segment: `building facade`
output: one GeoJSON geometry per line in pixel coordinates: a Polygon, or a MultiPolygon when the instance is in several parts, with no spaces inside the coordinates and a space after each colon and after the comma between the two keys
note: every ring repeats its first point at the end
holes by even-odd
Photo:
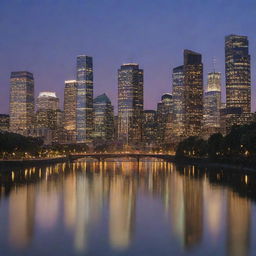
{"type": "Polygon", "coordinates": [[[96,139],[99,139],[103,141],[109,141],[113,140],[114,136],[114,108],[112,105],[110,100],[105,93],[104,94],[97,96],[94,100],[94,136],[92,136],[96,139]]]}
{"type": "Polygon", "coordinates": [[[250,64],[249,45],[247,36],[234,35],[230,35],[225,37],[225,63],[226,85],[226,100],[227,108],[234,108],[241,107],[243,112],[250,113],[251,111],[251,77],[250,64]]]}
{"type": "Polygon", "coordinates": [[[17,72],[12,72],[10,79],[10,132],[18,133],[27,137],[29,129],[33,127],[34,123],[34,81],[33,74],[29,72],[25,71],[21,71],[17,72]]]}
{"type": "Polygon", "coordinates": [[[202,58],[201,54],[188,50],[184,50],[184,74],[185,96],[185,137],[194,136],[200,136],[203,122],[203,69],[202,58]]]}
{"type": "Polygon", "coordinates": [[[143,142],[147,145],[153,145],[156,143],[157,133],[157,125],[156,120],[157,114],[155,110],[144,110],[143,127],[143,142]]]}
{"type": "Polygon", "coordinates": [[[77,81],[75,80],[67,80],[66,82],[65,80],[64,97],[64,123],[63,125],[67,135],[67,142],[70,143],[75,143],[76,141],[76,116],[77,96],[77,81]]]}
{"type": "Polygon", "coordinates": [[[0,132],[8,132],[9,130],[10,116],[6,114],[0,114],[0,132]]]}
{"type": "Polygon", "coordinates": [[[59,98],[57,97],[55,92],[40,92],[38,98],[37,96],[36,107],[37,110],[44,109],[48,109],[55,110],[59,109],[59,98]]]}
{"type": "Polygon", "coordinates": [[[176,142],[179,142],[184,137],[185,133],[185,117],[186,119],[185,110],[185,94],[184,73],[184,66],[180,66],[173,69],[172,77],[173,97],[173,137],[176,142]]]}
{"type": "Polygon", "coordinates": [[[216,133],[221,132],[220,112],[221,106],[221,73],[215,72],[213,72],[208,74],[208,80],[207,91],[205,92],[204,99],[204,120],[203,133],[206,138],[207,138],[212,134],[216,133]]]}
{"type": "Polygon", "coordinates": [[[77,143],[89,143],[92,141],[93,125],[93,58],[85,55],[77,56],[77,85],[76,118],[76,139],[77,143]]]}
{"type": "Polygon", "coordinates": [[[144,103],[143,96],[143,70],[139,68],[139,65],[134,63],[129,63],[127,64],[123,64],[118,71],[118,139],[123,141],[126,144],[136,144],[142,141],[142,129],[143,107],[144,103]]]}

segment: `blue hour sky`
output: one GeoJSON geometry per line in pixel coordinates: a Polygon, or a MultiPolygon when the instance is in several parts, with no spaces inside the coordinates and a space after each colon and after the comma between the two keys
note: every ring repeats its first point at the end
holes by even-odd
{"type": "Polygon", "coordinates": [[[133,61],[139,63],[144,70],[144,89],[145,109],[154,109],[162,94],[166,92],[171,92],[171,69],[183,63],[183,49],[187,48],[202,53],[205,73],[204,80],[205,85],[207,81],[206,74],[213,69],[212,61],[215,57],[217,61],[216,70],[223,73],[222,85],[224,90],[224,36],[232,33],[245,35],[249,36],[251,59],[252,57],[252,111],[256,110],[255,94],[256,70],[256,0],[250,0],[0,0],[0,113],[8,113],[9,93],[9,77],[11,71],[27,70],[34,73],[36,97],[40,91],[56,91],[58,96],[63,99],[64,80],[75,78],[75,64],[76,56],[84,53],[94,57],[94,79],[95,97],[101,93],[106,92],[116,107],[117,101],[117,70],[122,63],[133,61]]]}

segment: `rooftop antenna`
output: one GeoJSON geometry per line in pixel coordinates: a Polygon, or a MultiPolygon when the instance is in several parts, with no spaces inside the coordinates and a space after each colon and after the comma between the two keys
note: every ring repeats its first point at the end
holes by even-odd
{"type": "Polygon", "coordinates": [[[213,57],[213,70],[215,74],[216,66],[216,57],[213,57]]]}

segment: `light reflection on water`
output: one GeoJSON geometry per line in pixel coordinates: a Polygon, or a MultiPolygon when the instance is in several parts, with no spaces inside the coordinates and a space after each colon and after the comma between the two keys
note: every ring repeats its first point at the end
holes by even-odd
{"type": "Polygon", "coordinates": [[[23,170],[13,170],[0,176],[1,195],[0,208],[0,255],[171,255],[252,255],[255,250],[253,242],[255,226],[252,220],[255,215],[254,203],[256,192],[255,175],[235,173],[219,170],[208,170],[192,166],[177,166],[173,163],[151,160],[139,161],[107,161],[103,162],[85,161],[76,162],[71,164],[67,163],[38,168],[30,168],[23,170]]]}

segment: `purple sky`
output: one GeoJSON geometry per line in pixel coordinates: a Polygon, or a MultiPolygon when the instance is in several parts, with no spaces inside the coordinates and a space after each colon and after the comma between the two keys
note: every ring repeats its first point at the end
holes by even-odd
{"type": "Polygon", "coordinates": [[[144,70],[144,89],[145,109],[155,108],[163,92],[171,92],[171,69],[183,63],[183,49],[187,48],[202,53],[205,73],[204,81],[206,85],[206,73],[212,71],[212,58],[217,58],[216,71],[221,71],[223,75],[223,89],[224,87],[224,36],[231,33],[248,35],[250,44],[250,52],[252,60],[252,111],[256,110],[255,94],[256,70],[255,64],[256,60],[256,0],[125,0],[0,0],[0,113],[8,113],[9,89],[9,77],[11,71],[27,70],[34,73],[36,97],[40,91],[56,91],[58,96],[63,99],[64,80],[75,78],[75,61],[77,55],[82,54],[93,56],[94,60],[94,80],[95,96],[106,91],[116,108],[117,101],[117,70],[122,63],[130,61],[138,62],[144,70]]]}

